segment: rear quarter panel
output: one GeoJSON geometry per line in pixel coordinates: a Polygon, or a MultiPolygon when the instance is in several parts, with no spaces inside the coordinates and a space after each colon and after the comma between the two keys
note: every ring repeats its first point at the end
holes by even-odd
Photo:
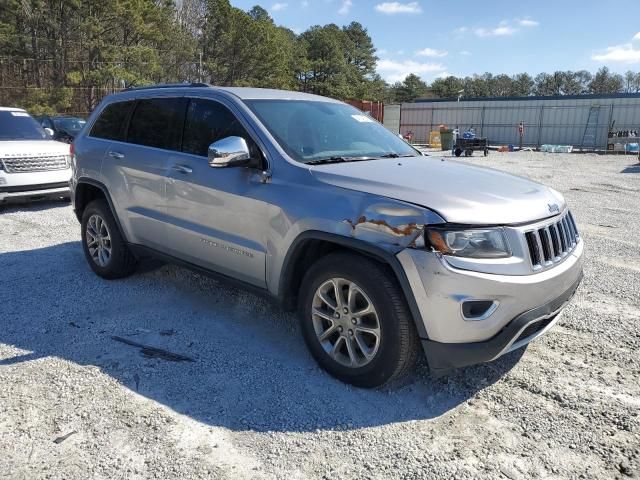
{"type": "Polygon", "coordinates": [[[75,140],[74,145],[74,156],[72,160],[72,192],[73,190],[72,200],[74,197],[77,184],[84,179],[90,179],[101,183],[105,183],[102,174],[102,162],[111,142],[107,140],[93,138],[82,135],[75,140]]]}
{"type": "Polygon", "coordinates": [[[87,120],[83,129],[75,138],[73,143],[74,153],[72,160],[71,199],[75,209],[75,193],[77,188],[77,184],[84,179],[87,179],[107,185],[102,174],[102,166],[104,158],[112,142],[108,140],[90,137],[89,133],[95,121],[105,106],[109,103],[110,97],[106,97],[94,110],[87,120]]]}

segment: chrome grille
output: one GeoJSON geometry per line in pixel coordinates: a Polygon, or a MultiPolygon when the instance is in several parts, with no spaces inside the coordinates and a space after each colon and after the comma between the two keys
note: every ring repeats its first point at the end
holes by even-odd
{"type": "Polygon", "coordinates": [[[12,157],[0,159],[3,165],[4,169],[7,173],[19,173],[43,171],[65,169],[69,167],[68,157],[65,155],[57,155],[55,156],[46,156],[12,157]]]}
{"type": "Polygon", "coordinates": [[[564,215],[557,219],[552,220],[549,224],[531,230],[525,231],[525,236],[532,267],[536,270],[550,267],[564,259],[576,246],[580,238],[577,229],[575,222],[571,213],[567,211],[564,215]]]}

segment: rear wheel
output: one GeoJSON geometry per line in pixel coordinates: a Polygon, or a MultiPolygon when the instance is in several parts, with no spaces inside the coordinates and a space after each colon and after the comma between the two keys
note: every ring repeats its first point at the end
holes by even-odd
{"type": "Polygon", "coordinates": [[[457,148],[454,151],[454,153],[456,157],[460,157],[461,156],[463,151],[461,150],[463,149],[457,148]]]}
{"type": "Polygon", "coordinates": [[[104,199],[97,199],[88,204],[83,212],[81,225],[83,250],[87,261],[94,272],[101,277],[108,279],[122,278],[130,275],[136,270],[137,261],[122,237],[110,208],[104,199]]]}
{"type": "Polygon", "coordinates": [[[409,373],[416,361],[419,348],[417,334],[405,300],[397,284],[385,267],[372,260],[355,255],[340,253],[330,255],[319,260],[306,274],[301,287],[300,308],[302,333],[311,352],[319,364],[329,373],[342,381],[362,387],[376,387],[392,381],[397,381],[409,373]]]}

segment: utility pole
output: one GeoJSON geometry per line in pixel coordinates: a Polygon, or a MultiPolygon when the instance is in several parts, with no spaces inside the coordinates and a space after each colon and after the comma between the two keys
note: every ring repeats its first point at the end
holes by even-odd
{"type": "Polygon", "coordinates": [[[199,53],[199,82],[203,83],[203,71],[202,64],[203,54],[201,50],[199,53]]]}

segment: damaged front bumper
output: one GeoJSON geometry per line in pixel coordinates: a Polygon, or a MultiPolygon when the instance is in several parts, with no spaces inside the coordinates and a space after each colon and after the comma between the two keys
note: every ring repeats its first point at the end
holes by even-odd
{"type": "Polygon", "coordinates": [[[574,294],[582,279],[583,245],[581,240],[573,252],[560,264],[551,269],[529,275],[499,275],[474,272],[454,268],[440,255],[431,252],[408,249],[402,251],[397,256],[405,271],[418,305],[427,336],[421,339],[430,369],[436,373],[493,360],[504,354],[521,347],[550,330],[557,322],[561,311],[574,294]],[[477,300],[492,302],[492,307],[483,315],[472,318],[465,316],[464,302],[477,300]]]}
{"type": "Polygon", "coordinates": [[[494,360],[503,355],[526,345],[536,338],[544,334],[558,322],[562,310],[574,295],[582,278],[582,273],[574,283],[565,293],[549,302],[519,315],[506,325],[502,330],[489,340],[470,343],[444,343],[422,339],[423,348],[425,352],[430,369],[436,373],[442,373],[454,369],[494,360]]]}

